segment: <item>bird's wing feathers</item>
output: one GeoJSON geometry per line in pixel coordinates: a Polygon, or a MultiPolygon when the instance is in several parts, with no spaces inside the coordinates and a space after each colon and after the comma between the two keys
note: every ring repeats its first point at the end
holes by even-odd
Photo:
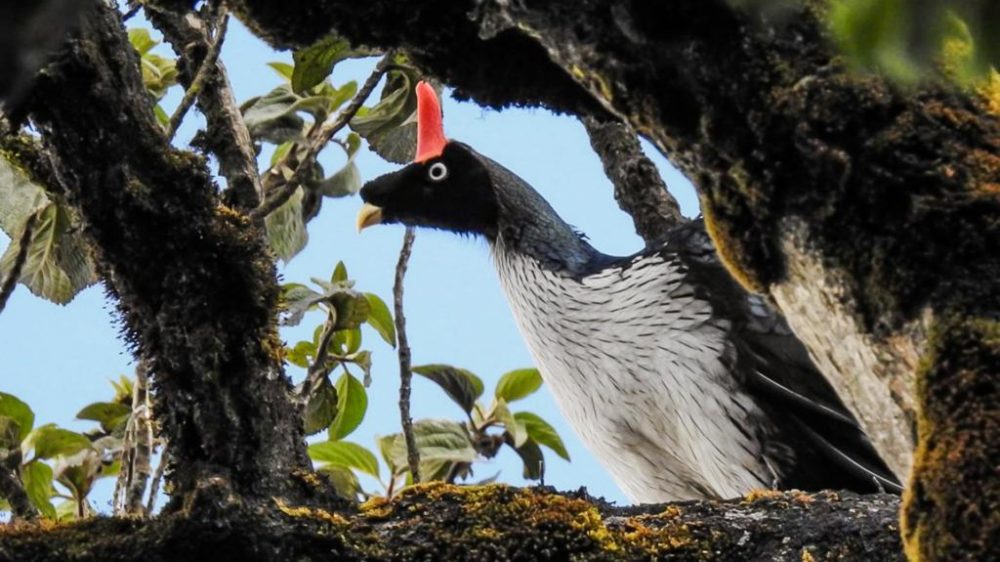
{"type": "Polygon", "coordinates": [[[794,336],[781,315],[762,298],[748,293],[734,281],[721,264],[701,221],[692,221],[672,231],[666,245],[658,251],[676,254],[685,265],[701,298],[709,301],[716,313],[732,322],[731,339],[736,352],[732,367],[744,380],[749,392],[770,417],[785,418],[782,434],[773,438],[794,445],[793,466],[780,467],[783,486],[811,487],[811,482],[837,483],[857,491],[902,491],[899,482],[878,454],[852,414],[846,408],[824,376],[818,371],[801,342],[794,336]]]}

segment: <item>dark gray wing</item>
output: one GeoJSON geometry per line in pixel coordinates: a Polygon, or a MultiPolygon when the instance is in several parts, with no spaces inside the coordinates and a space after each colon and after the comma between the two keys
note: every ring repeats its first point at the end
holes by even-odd
{"type": "Polygon", "coordinates": [[[685,265],[700,296],[711,303],[716,314],[732,322],[731,340],[736,351],[731,367],[760,407],[778,429],[778,433],[764,436],[765,447],[771,446],[780,466],[775,467],[779,477],[778,485],[783,488],[818,489],[849,489],[859,492],[886,491],[900,493],[902,486],[874,448],[867,436],[826,379],[816,367],[802,343],[796,338],[781,315],[761,297],[749,293],[735,282],[719,261],[701,220],[694,220],[674,229],[661,251],[677,255],[685,265]]]}

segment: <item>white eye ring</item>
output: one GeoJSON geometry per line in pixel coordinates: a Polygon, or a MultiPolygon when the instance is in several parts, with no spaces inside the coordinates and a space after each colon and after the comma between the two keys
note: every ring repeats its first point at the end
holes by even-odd
{"type": "Polygon", "coordinates": [[[428,176],[431,181],[438,182],[442,181],[448,177],[448,170],[446,165],[442,162],[434,162],[428,169],[428,176]]]}

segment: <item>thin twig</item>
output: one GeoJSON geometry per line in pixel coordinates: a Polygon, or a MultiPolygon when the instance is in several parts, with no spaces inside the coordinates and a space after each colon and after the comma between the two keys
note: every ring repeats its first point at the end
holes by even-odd
{"type": "Polygon", "coordinates": [[[405,233],[396,269],[393,291],[394,299],[395,318],[398,346],[398,355],[400,370],[399,406],[401,418],[402,430],[406,445],[409,468],[414,482],[420,482],[420,459],[413,431],[413,424],[410,412],[410,401],[412,376],[411,365],[411,354],[406,333],[403,303],[404,283],[403,283],[415,236],[415,230],[411,227],[407,227],[405,233]]]}
{"type": "Polygon", "coordinates": [[[28,251],[30,243],[38,217],[38,211],[28,216],[21,235],[18,241],[18,252],[8,276],[0,287],[0,312],[3,311],[10,296],[15,288],[27,259],[28,251]]]}
{"type": "Polygon", "coordinates": [[[129,10],[122,15],[122,22],[125,23],[137,14],[141,8],[142,4],[137,4],[132,6],[129,10]]]}
{"type": "Polygon", "coordinates": [[[327,374],[325,366],[327,358],[329,355],[329,346],[335,331],[335,319],[329,315],[321,335],[319,344],[314,361],[307,370],[307,376],[299,391],[299,397],[303,399],[308,399],[313,390],[321,381],[323,377],[327,374]]]}
{"type": "Polygon", "coordinates": [[[132,408],[132,414],[136,421],[133,427],[133,441],[129,469],[130,474],[123,505],[125,513],[131,515],[144,515],[143,497],[150,477],[151,469],[150,459],[152,452],[154,438],[152,433],[148,377],[148,361],[141,361],[136,372],[136,380],[132,408]]]}
{"type": "Polygon", "coordinates": [[[291,197],[310,171],[320,150],[328,143],[332,137],[348,124],[370,95],[387,69],[393,57],[391,50],[377,63],[372,73],[366,80],[352,100],[338,115],[336,119],[320,127],[313,136],[309,149],[297,166],[291,177],[280,190],[272,196],[267,198],[261,205],[252,211],[250,217],[256,220],[262,219],[280,207],[291,197]]]}
{"type": "Polygon", "coordinates": [[[187,89],[180,103],[170,118],[166,133],[168,141],[172,139],[176,131],[187,112],[194,103],[206,83],[215,71],[221,48],[226,32],[229,18],[224,7],[219,10],[219,19],[216,27],[215,40],[209,45],[209,50],[202,62],[191,84],[187,89]]]}

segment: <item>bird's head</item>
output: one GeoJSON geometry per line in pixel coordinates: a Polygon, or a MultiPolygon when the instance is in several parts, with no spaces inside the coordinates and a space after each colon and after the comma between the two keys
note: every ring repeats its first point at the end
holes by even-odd
{"type": "Polygon", "coordinates": [[[461,233],[480,234],[492,239],[496,237],[498,209],[497,193],[489,167],[496,165],[463,143],[448,140],[444,137],[440,105],[434,89],[424,81],[417,85],[418,106],[417,115],[417,151],[414,162],[399,170],[379,177],[367,183],[359,193],[365,203],[358,216],[358,230],[379,223],[395,223],[444,229],[461,233]]]}

